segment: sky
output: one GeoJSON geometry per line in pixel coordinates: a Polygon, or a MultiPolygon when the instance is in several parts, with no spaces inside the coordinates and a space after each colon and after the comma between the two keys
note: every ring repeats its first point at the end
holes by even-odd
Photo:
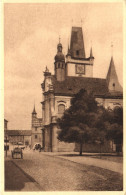
{"type": "Polygon", "coordinates": [[[67,54],[68,43],[70,42],[71,28],[73,26],[82,26],[83,30],[86,57],[89,57],[90,49],[92,47],[95,60],[94,59],[93,76],[95,77],[102,78],[106,77],[112,54],[113,55],[115,66],[120,84],[123,86],[123,7],[122,3],[9,3],[11,4],[6,3],[4,6],[4,118],[8,120],[8,129],[31,129],[31,114],[35,103],[36,110],[39,118],[42,118],[42,109],[41,105],[42,97],[42,93],[41,84],[44,78],[43,75],[46,65],[51,72],[54,73],[54,58],[57,52],[57,45],[59,41],[59,35],[63,46],[63,54],[67,54]]]}

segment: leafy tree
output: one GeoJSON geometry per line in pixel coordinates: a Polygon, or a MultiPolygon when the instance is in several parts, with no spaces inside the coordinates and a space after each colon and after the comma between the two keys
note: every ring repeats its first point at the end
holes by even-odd
{"type": "Polygon", "coordinates": [[[101,127],[101,117],[104,110],[104,108],[100,106],[98,106],[98,104],[93,95],[93,93],[87,93],[87,91],[83,89],[81,89],[79,93],[75,94],[73,98],[71,100],[71,106],[64,113],[64,114],[61,118],[57,120],[61,131],[59,131],[58,138],[61,141],[63,141],[71,143],[75,142],[80,144],[80,155],[82,155],[82,148],[84,143],[91,143],[97,141],[103,142],[105,136],[104,132],[104,128],[101,127]]]}
{"type": "Polygon", "coordinates": [[[120,152],[120,151],[122,147],[123,142],[123,108],[121,107],[116,107],[112,110],[108,110],[104,115],[104,119],[106,131],[106,138],[109,140],[114,140],[114,142],[118,147],[120,144],[121,148],[117,149],[118,151],[116,152],[120,152]]]}

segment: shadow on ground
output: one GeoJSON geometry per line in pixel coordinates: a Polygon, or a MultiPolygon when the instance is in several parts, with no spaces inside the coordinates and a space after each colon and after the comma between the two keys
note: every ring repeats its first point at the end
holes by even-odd
{"type": "MultiPolygon", "coordinates": [[[[30,184],[31,182],[36,183],[36,182],[31,176],[24,172],[11,161],[5,161],[5,191],[20,191],[30,184]]],[[[27,192],[27,189],[26,190],[27,192]]]]}

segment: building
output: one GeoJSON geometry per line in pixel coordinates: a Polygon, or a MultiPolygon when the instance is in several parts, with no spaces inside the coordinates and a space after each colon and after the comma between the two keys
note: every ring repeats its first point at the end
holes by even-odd
{"type": "Polygon", "coordinates": [[[7,131],[8,129],[8,122],[5,118],[4,120],[4,150],[7,150],[5,151],[9,150],[9,143],[7,131]]]}
{"type": "Polygon", "coordinates": [[[11,150],[13,149],[15,145],[21,144],[25,146],[25,147],[30,146],[31,146],[31,130],[7,130],[7,134],[9,142],[9,149],[11,150]]]}
{"type": "MultiPolygon", "coordinates": [[[[84,43],[82,28],[80,27],[72,27],[71,36],[70,49],[68,45],[68,51],[66,56],[63,55],[62,50],[63,48],[61,43],[59,42],[57,46],[57,53],[54,60],[54,70],[55,72],[53,76],[49,71],[47,67],[44,73],[44,80],[41,85],[43,92],[42,110],[43,116],[43,128],[42,132],[43,138],[43,145],[46,151],[70,151],[77,150],[77,146],[73,143],[66,143],[58,141],[57,136],[57,132],[61,130],[57,128],[56,117],[61,117],[65,109],[69,108],[71,99],[75,93],[79,92],[79,90],[83,88],[89,91],[93,91],[94,94],[98,103],[102,105],[106,108],[109,107],[113,108],[115,106],[122,106],[123,102],[123,91],[121,86],[119,83],[115,68],[113,57],[111,57],[109,68],[107,75],[105,79],[99,78],[93,78],[93,68],[94,58],[93,54],[92,47],[90,51],[90,55],[87,59],[86,57],[84,43]]],[[[103,148],[103,152],[111,151],[115,150],[113,146],[113,143],[108,146],[108,142],[103,148]]],[[[87,144],[86,151],[94,151],[94,152],[98,150],[99,146],[88,146],[87,144]]]]}
{"type": "Polygon", "coordinates": [[[8,140],[9,138],[9,143],[13,144],[17,144],[18,142],[22,142],[22,144],[28,146],[26,145],[31,145],[31,130],[7,130],[8,140]]]}
{"type": "Polygon", "coordinates": [[[32,113],[32,121],[31,130],[32,128],[31,133],[32,131],[31,138],[31,147],[33,148],[36,144],[40,144],[42,146],[43,145],[42,142],[42,118],[38,118],[37,115],[35,108],[35,105],[32,113]]]}
{"type": "Polygon", "coordinates": [[[5,118],[4,121],[4,130],[5,132],[8,128],[7,127],[8,122],[5,118]]]}

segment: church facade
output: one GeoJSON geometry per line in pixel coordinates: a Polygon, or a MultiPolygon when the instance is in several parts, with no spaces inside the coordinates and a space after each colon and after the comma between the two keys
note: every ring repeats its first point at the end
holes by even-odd
{"type": "MultiPolygon", "coordinates": [[[[93,92],[98,103],[106,108],[110,107],[112,108],[116,106],[123,106],[123,91],[121,86],[119,83],[115,68],[113,57],[111,57],[109,69],[107,75],[105,79],[97,78],[93,78],[93,69],[94,59],[92,51],[92,47],[90,51],[90,55],[87,59],[86,57],[84,43],[82,28],[80,27],[72,27],[71,36],[70,49],[68,45],[68,51],[66,56],[63,55],[62,50],[63,48],[60,42],[57,46],[57,53],[54,59],[54,76],[49,71],[47,67],[44,73],[44,80],[41,85],[43,93],[42,109],[43,121],[42,135],[44,150],[47,151],[73,151],[77,150],[77,146],[73,143],[66,143],[62,142],[57,139],[57,132],[61,130],[57,126],[56,119],[62,116],[65,110],[70,107],[70,102],[73,95],[77,93],[82,88],[88,91],[93,91],[93,92]]],[[[115,150],[112,143],[108,148],[108,142],[102,151],[106,152],[115,150]]],[[[91,152],[92,150],[97,151],[99,146],[94,147],[86,145],[85,150],[91,152]]]]}

